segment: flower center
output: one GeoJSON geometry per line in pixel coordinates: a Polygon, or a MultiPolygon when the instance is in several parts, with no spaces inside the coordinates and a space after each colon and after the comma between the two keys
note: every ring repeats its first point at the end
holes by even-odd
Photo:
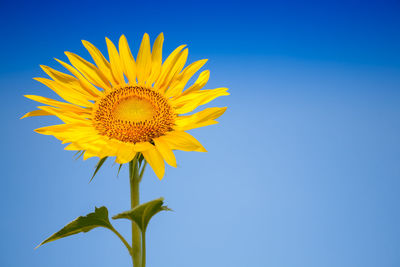
{"type": "Polygon", "coordinates": [[[154,108],[152,104],[147,99],[139,98],[134,96],[120,101],[119,103],[114,109],[114,115],[116,119],[120,120],[138,122],[142,121],[149,120],[154,116],[154,108]]]}
{"type": "Polygon", "coordinates": [[[164,135],[169,131],[173,130],[174,123],[176,115],[165,97],[159,93],[151,89],[137,86],[126,86],[119,88],[115,88],[101,99],[96,102],[92,119],[94,126],[100,134],[125,142],[135,143],[140,142],[148,142],[155,138],[164,135]]]}

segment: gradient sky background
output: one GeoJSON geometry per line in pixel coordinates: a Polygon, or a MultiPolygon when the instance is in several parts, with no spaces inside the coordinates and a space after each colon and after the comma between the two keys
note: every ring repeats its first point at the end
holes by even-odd
{"type": "MultiPolygon", "coordinates": [[[[25,113],[35,108],[37,104],[21,96],[25,94],[52,96],[51,91],[31,78],[45,75],[38,65],[48,65],[62,70],[52,57],[65,60],[64,50],[90,58],[79,40],[86,39],[105,51],[105,35],[115,41],[124,33],[133,49],[137,51],[143,32],[149,33],[152,41],[160,31],[165,33],[164,56],[181,44],[189,44],[189,62],[209,57],[206,67],[211,70],[210,88],[225,86],[230,88],[231,96],[212,101],[211,106],[229,106],[218,125],[191,131],[208,149],[208,153],[176,152],[179,168],[167,168],[165,179],[160,182],[151,170],[146,173],[142,187],[142,202],[163,196],[175,212],[158,214],[150,224],[148,232],[148,266],[195,267],[201,266],[308,267],[400,266],[400,1],[239,1],[120,2],[80,1],[56,2],[0,1],[1,64],[0,69],[2,127],[0,133],[2,143],[0,201],[1,217],[0,266],[58,267],[69,266],[131,266],[129,255],[116,237],[103,228],[54,242],[35,250],[37,244],[77,216],[89,213],[97,206],[105,205],[113,215],[129,208],[129,184],[126,168],[116,179],[117,166],[108,163],[89,185],[96,159],[73,161],[73,152],[66,152],[57,139],[33,133],[33,129],[56,122],[45,118],[18,119],[25,113]]],[[[128,221],[118,221],[114,224],[126,235],[130,234],[128,221]]]]}

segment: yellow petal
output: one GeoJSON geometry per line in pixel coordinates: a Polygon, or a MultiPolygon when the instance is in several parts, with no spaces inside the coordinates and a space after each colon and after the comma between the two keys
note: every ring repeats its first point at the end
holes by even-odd
{"type": "Polygon", "coordinates": [[[57,108],[49,106],[42,106],[39,108],[55,116],[56,116],[64,122],[67,123],[80,122],[84,123],[86,119],[84,118],[86,117],[78,115],[75,113],[71,112],[64,109],[57,108]]]}
{"type": "Polygon", "coordinates": [[[162,49],[164,40],[164,36],[161,32],[156,39],[153,45],[152,52],[152,69],[151,74],[148,80],[148,85],[151,85],[156,81],[159,76],[161,72],[162,60],[162,49]]]}
{"type": "Polygon", "coordinates": [[[101,146],[99,152],[98,150],[99,157],[112,156],[118,155],[117,154],[116,148],[112,146],[107,143],[106,143],[101,146]]]}
{"type": "Polygon", "coordinates": [[[156,148],[160,153],[166,162],[170,165],[174,167],[177,167],[176,159],[173,152],[169,147],[167,143],[161,139],[157,138],[153,139],[153,140],[156,146],[156,148]]]}
{"type": "Polygon", "coordinates": [[[57,61],[73,74],[79,81],[83,89],[85,90],[92,95],[96,97],[102,96],[103,93],[101,92],[86,79],[80,72],[70,65],[58,59],[54,59],[57,61]]]}
{"type": "Polygon", "coordinates": [[[84,95],[62,84],[52,80],[44,78],[34,78],[34,80],[35,80],[42,83],[51,89],[56,93],[63,99],[70,103],[75,104],[80,106],[89,107],[93,105],[94,104],[88,101],[89,99],[84,95]]]}
{"type": "Polygon", "coordinates": [[[208,91],[207,96],[206,96],[200,101],[200,105],[202,105],[206,104],[216,98],[222,96],[226,96],[231,94],[227,92],[228,88],[215,88],[217,89],[205,90],[200,91],[203,92],[208,91]]]}
{"type": "Polygon", "coordinates": [[[84,107],[88,108],[93,106],[93,103],[88,101],[89,100],[76,92],[72,91],[69,90],[68,87],[62,85],[54,81],[43,78],[35,78],[33,79],[42,83],[48,87],[57,94],[64,100],[72,104],[71,106],[74,106],[80,108],[80,107],[84,107]]]}
{"type": "Polygon", "coordinates": [[[132,55],[127,41],[125,36],[123,34],[120,38],[119,43],[120,58],[122,63],[123,69],[124,72],[128,79],[129,83],[129,84],[134,85],[136,84],[136,64],[134,59],[132,55]]]}
{"type": "Polygon", "coordinates": [[[96,157],[97,155],[92,153],[88,151],[85,151],[84,155],[83,156],[83,160],[86,160],[92,157],[96,157]]]}
{"type": "Polygon", "coordinates": [[[184,49],[178,56],[176,59],[176,61],[172,64],[170,69],[162,83],[161,84],[160,83],[158,88],[162,91],[164,91],[169,87],[171,83],[183,68],[186,62],[188,55],[188,49],[184,49]]]}
{"type": "Polygon", "coordinates": [[[138,83],[142,85],[144,85],[151,73],[152,60],[151,57],[150,45],[149,34],[145,33],[142,40],[137,57],[137,73],[138,83]]]}
{"type": "Polygon", "coordinates": [[[72,143],[68,145],[63,149],[65,150],[72,151],[81,150],[83,149],[79,146],[75,144],[72,144],[72,143]]]}
{"type": "Polygon", "coordinates": [[[165,96],[169,98],[174,96],[180,94],[187,83],[190,79],[207,61],[207,59],[203,59],[195,62],[191,64],[184,69],[181,74],[179,74],[166,93],[165,96]]]}
{"type": "Polygon", "coordinates": [[[182,131],[173,131],[166,135],[159,137],[163,141],[168,144],[168,145],[171,149],[175,149],[185,151],[207,152],[205,149],[194,137],[187,133],[182,131]]]}
{"type": "Polygon", "coordinates": [[[46,111],[42,110],[35,110],[27,113],[22,117],[19,119],[27,118],[25,117],[41,116],[52,115],[52,114],[46,111]]]}
{"type": "Polygon", "coordinates": [[[71,126],[67,124],[57,124],[59,125],[55,125],[38,128],[34,130],[36,132],[40,134],[47,135],[53,135],[58,132],[63,132],[68,131],[68,130],[71,126]]]}
{"type": "Polygon", "coordinates": [[[137,152],[141,152],[152,149],[154,146],[148,142],[140,142],[142,143],[138,143],[134,144],[134,150],[137,152]]]}
{"type": "Polygon", "coordinates": [[[90,82],[95,85],[104,89],[108,89],[111,87],[109,82],[102,72],[96,67],[91,63],[85,60],[79,56],[75,54],[69,52],[65,52],[65,53],[73,66],[83,74],[88,80],[90,82]]]}
{"type": "Polygon", "coordinates": [[[98,157],[100,148],[98,145],[98,140],[99,136],[95,133],[89,131],[85,134],[80,132],[74,131],[70,131],[66,136],[64,133],[58,134],[54,134],[55,137],[60,139],[64,142],[73,142],[83,147],[84,150],[88,150],[92,153],[96,153],[98,157]]]}
{"type": "Polygon", "coordinates": [[[107,47],[108,49],[111,67],[112,72],[113,76],[120,85],[125,84],[125,80],[124,78],[122,66],[118,52],[114,44],[107,38],[106,39],[107,47]]]}
{"type": "Polygon", "coordinates": [[[76,91],[77,92],[83,97],[88,100],[92,100],[96,99],[93,95],[86,91],[81,85],[78,79],[70,75],[60,72],[49,67],[48,66],[40,65],[41,68],[55,81],[63,85],[68,88],[70,88],[76,91]]]}
{"type": "Polygon", "coordinates": [[[133,144],[122,143],[118,146],[116,162],[120,164],[123,164],[128,162],[132,160],[136,154],[135,150],[134,152],[133,144]]]}
{"type": "MultiPolygon", "coordinates": [[[[102,139],[102,136],[94,134],[93,134],[88,138],[70,138],[72,139],[67,141],[71,142],[76,147],[74,148],[79,148],[79,150],[84,150],[100,158],[115,156],[117,151],[115,147],[111,147],[107,142],[102,139]]],[[[89,133],[85,134],[89,136],[89,133]]]]}
{"type": "Polygon", "coordinates": [[[99,69],[110,82],[114,85],[118,84],[116,80],[114,78],[112,74],[110,64],[103,55],[94,45],[87,41],[83,40],[82,41],[82,42],[85,47],[88,51],[99,69]]]}
{"type": "Polygon", "coordinates": [[[198,106],[203,105],[209,102],[218,97],[223,96],[229,95],[229,93],[225,91],[229,89],[225,88],[218,88],[214,89],[208,90],[203,90],[195,92],[193,92],[187,95],[183,96],[180,97],[171,101],[174,105],[176,107],[174,111],[178,114],[184,114],[192,111],[198,107],[198,106]]]}
{"type": "Polygon", "coordinates": [[[91,133],[86,133],[87,135],[91,135],[96,136],[94,140],[89,142],[85,141],[84,142],[84,143],[79,142],[82,148],[82,150],[89,150],[97,154],[99,158],[115,156],[117,156],[118,149],[120,142],[110,142],[111,140],[104,136],[100,135],[98,135],[95,133],[89,134],[91,133]]]}
{"type": "Polygon", "coordinates": [[[48,98],[40,96],[32,95],[23,95],[27,98],[44,104],[52,106],[66,109],[74,112],[78,114],[82,114],[87,113],[87,109],[86,111],[84,108],[68,103],[66,103],[55,100],[48,98]]]}
{"type": "Polygon", "coordinates": [[[164,82],[164,81],[174,65],[178,58],[179,58],[181,50],[187,45],[182,45],[178,47],[170,54],[162,65],[161,70],[161,72],[154,86],[156,88],[160,88],[160,87],[164,82]]]}
{"type": "Polygon", "coordinates": [[[182,93],[182,95],[185,95],[199,90],[203,88],[209,80],[210,72],[209,70],[204,70],[206,71],[201,72],[198,78],[192,86],[191,86],[182,93]]]}
{"type": "Polygon", "coordinates": [[[182,131],[188,130],[192,129],[206,126],[218,123],[218,122],[214,120],[219,117],[225,112],[227,108],[225,107],[221,108],[216,107],[212,108],[208,108],[204,110],[188,116],[182,116],[178,117],[176,121],[176,125],[175,129],[182,131]]]}
{"type": "Polygon", "coordinates": [[[87,95],[87,92],[83,90],[82,89],[78,80],[74,77],[70,75],[60,72],[49,67],[44,65],[40,65],[40,66],[53,80],[58,82],[66,86],[74,89],[78,91],[87,95]]]}
{"type": "Polygon", "coordinates": [[[160,153],[159,153],[155,147],[152,148],[152,149],[144,151],[142,153],[145,159],[149,164],[152,168],[155,173],[160,180],[163,178],[165,171],[165,167],[163,158],[160,153]]]}

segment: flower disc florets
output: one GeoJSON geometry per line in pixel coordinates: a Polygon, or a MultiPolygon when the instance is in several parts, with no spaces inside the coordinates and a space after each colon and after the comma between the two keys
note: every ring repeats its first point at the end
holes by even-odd
{"type": "Polygon", "coordinates": [[[151,142],[153,138],[156,138],[166,134],[168,131],[172,131],[175,121],[175,114],[167,99],[161,94],[151,89],[139,86],[123,86],[125,87],[115,88],[98,101],[96,102],[92,120],[95,127],[101,135],[107,136],[125,142],[135,143],[142,142],[151,142]]]}

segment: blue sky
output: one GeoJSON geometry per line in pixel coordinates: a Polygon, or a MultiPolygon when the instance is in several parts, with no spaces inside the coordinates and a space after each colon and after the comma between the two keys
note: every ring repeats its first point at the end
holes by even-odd
{"type": "MultiPolygon", "coordinates": [[[[80,1],[31,3],[27,1],[8,2],[2,1],[0,5],[1,63],[0,68],[2,131],[2,181],[0,192],[0,204],[3,214],[0,224],[2,230],[0,266],[130,266],[130,257],[116,238],[105,230],[99,229],[54,242],[33,251],[38,243],[76,217],[92,211],[95,206],[107,206],[113,215],[129,208],[129,188],[126,168],[116,177],[117,167],[109,163],[89,185],[96,160],[73,160],[73,152],[66,152],[56,139],[34,133],[33,129],[56,122],[46,118],[18,119],[37,105],[21,96],[25,94],[52,96],[49,90],[31,79],[44,75],[38,65],[47,65],[60,69],[53,58],[65,59],[64,50],[89,58],[80,40],[88,40],[105,52],[105,36],[115,41],[124,33],[135,52],[144,33],[149,33],[152,40],[161,32],[165,33],[164,56],[182,43],[189,46],[189,61],[208,58],[207,68],[211,70],[210,88],[225,86],[230,88],[231,95],[214,101],[210,106],[229,106],[218,125],[191,131],[210,152],[204,153],[177,152],[178,168],[167,168],[165,179],[159,181],[151,170],[146,173],[142,187],[142,202],[163,196],[174,212],[160,214],[150,223],[148,237],[148,266],[227,266],[326,267],[381,266],[400,266],[400,215],[398,210],[400,181],[400,7],[399,1],[224,1],[122,2],[80,1]]],[[[129,236],[129,222],[115,222],[116,227],[129,236]]]]}

